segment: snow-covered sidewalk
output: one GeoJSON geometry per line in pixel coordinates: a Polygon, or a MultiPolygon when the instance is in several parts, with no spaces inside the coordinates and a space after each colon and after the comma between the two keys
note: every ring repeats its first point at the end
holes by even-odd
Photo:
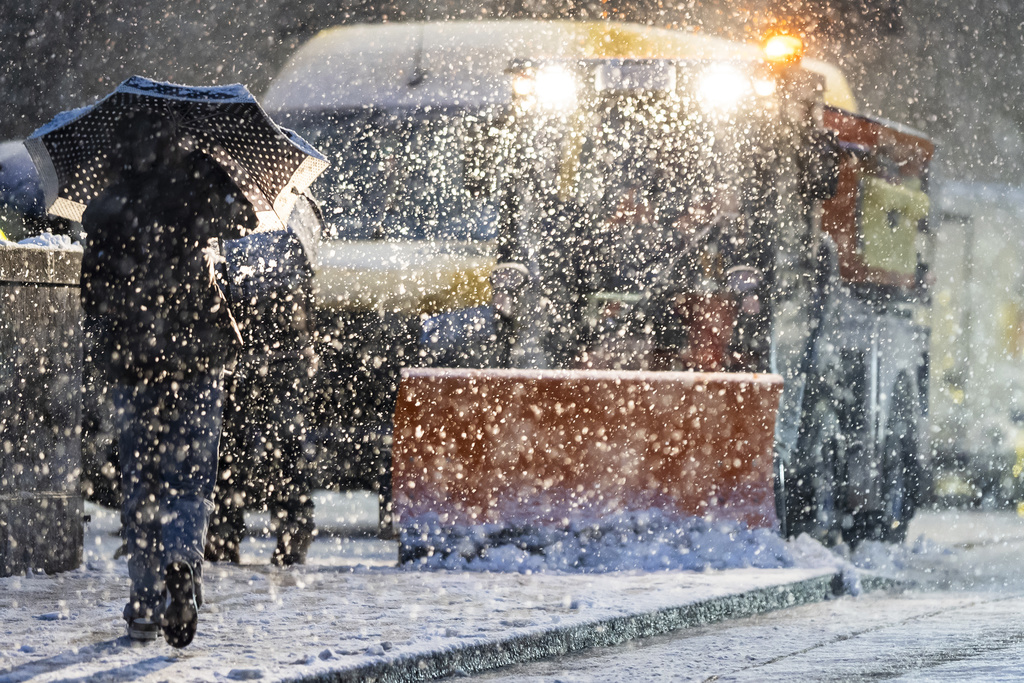
{"type": "Polygon", "coordinates": [[[709,571],[621,572],[591,574],[418,571],[395,567],[395,545],[371,539],[318,538],[307,566],[280,570],[267,565],[271,541],[256,539],[243,548],[243,566],[207,565],[199,632],[192,646],[179,652],[162,643],[134,646],[125,639],[121,610],[129,587],[124,561],[111,559],[116,543],[117,514],[90,506],[94,519],[86,534],[86,563],[78,570],[59,575],[0,578],[0,683],[88,679],[145,681],[292,680],[420,679],[501,665],[588,646],[608,644],[685,626],[824,598],[831,594],[837,569],[826,562],[802,568],[709,571]]]}

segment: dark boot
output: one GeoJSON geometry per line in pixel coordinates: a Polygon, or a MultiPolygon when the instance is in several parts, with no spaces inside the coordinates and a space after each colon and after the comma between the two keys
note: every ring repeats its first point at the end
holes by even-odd
{"type": "Polygon", "coordinates": [[[312,542],[315,528],[313,519],[314,505],[306,486],[301,489],[295,487],[289,490],[290,497],[281,496],[270,501],[271,530],[277,538],[277,546],[272,557],[272,564],[279,566],[287,566],[305,563],[307,552],[312,542]]]}
{"type": "Polygon", "coordinates": [[[211,516],[204,553],[204,560],[212,562],[228,562],[240,564],[240,545],[244,537],[245,528],[244,511],[244,499],[229,490],[226,482],[221,484],[215,492],[215,509],[211,516]]]}
{"type": "Polygon", "coordinates": [[[313,540],[315,526],[313,520],[313,504],[309,496],[303,496],[300,500],[279,501],[271,507],[271,528],[277,538],[277,546],[272,557],[272,564],[279,566],[287,566],[305,563],[307,552],[313,540]]]}
{"type": "Polygon", "coordinates": [[[175,648],[183,648],[191,643],[196,633],[198,618],[198,607],[195,582],[192,568],[187,563],[175,562],[167,566],[165,578],[167,598],[161,621],[161,625],[166,642],[175,648]]]}
{"type": "Polygon", "coordinates": [[[271,560],[275,566],[289,566],[297,564],[305,564],[307,553],[313,539],[313,524],[308,525],[290,524],[282,526],[277,533],[278,542],[271,560]]]}
{"type": "Polygon", "coordinates": [[[235,564],[240,564],[239,540],[210,535],[204,550],[204,560],[210,562],[229,562],[235,564]]]}
{"type": "Polygon", "coordinates": [[[124,608],[123,614],[127,624],[127,634],[132,641],[149,642],[156,640],[160,634],[160,619],[158,615],[159,607],[158,602],[162,600],[164,596],[150,593],[145,595],[138,594],[133,590],[128,604],[124,608]]]}

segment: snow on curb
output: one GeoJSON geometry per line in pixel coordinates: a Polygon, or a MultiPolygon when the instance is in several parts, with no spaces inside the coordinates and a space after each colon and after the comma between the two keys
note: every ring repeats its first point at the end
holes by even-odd
{"type": "Polygon", "coordinates": [[[290,680],[308,682],[339,682],[376,681],[392,683],[427,680],[469,674],[560,655],[588,648],[612,646],[634,639],[650,637],[673,631],[830,599],[836,595],[836,588],[843,585],[840,575],[827,573],[802,580],[754,589],[682,605],[591,621],[584,621],[566,626],[528,629],[498,640],[403,654],[348,668],[307,674],[290,680]]]}
{"type": "Polygon", "coordinates": [[[83,568],[55,576],[33,575],[0,579],[0,613],[4,618],[4,643],[0,643],[0,681],[84,679],[118,672],[139,681],[180,680],[410,681],[470,673],[695,626],[828,599],[832,596],[891,585],[884,577],[863,576],[844,552],[832,552],[808,537],[785,541],[735,526],[688,524],[675,538],[669,534],[647,548],[634,537],[659,537],[651,516],[584,534],[587,560],[570,570],[520,563],[512,551],[491,556],[492,567],[479,563],[456,570],[418,565],[338,565],[346,556],[350,562],[375,556],[356,553],[355,541],[319,538],[314,544],[316,564],[282,570],[260,564],[210,565],[205,573],[209,589],[196,642],[184,653],[160,643],[140,649],[126,644],[120,614],[127,587],[125,560],[110,560],[117,545],[117,512],[93,509],[83,568]],[[658,557],[696,563],[698,571],[667,568],[658,557]]]}
{"type": "Polygon", "coordinates": [[[555,573],[533,575],[455,572],[413,572],[388,568],[377,569],[291,568],[211,566],[207,575],[210,603],[204,607],[198,638],[187,651],[177,652],[162,643],[137,648],[125,642],[120,614],[125,588],[123,560],[54,576],[11,577],[0,580],[0,611],[5,617],[5,644],[0,645],[0,681],[89,679],[118,673],[139,681],[182,680],[407,681],[473,672],[599,646],[830,598],[837,584],[833,571],[808,569],[743,569],[702,572],[621,572],[585,576],[555,573]]]}

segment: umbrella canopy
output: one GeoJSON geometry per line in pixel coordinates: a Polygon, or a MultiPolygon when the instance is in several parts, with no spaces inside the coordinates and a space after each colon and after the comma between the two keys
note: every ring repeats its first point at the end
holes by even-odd
{"type": "Polygon", "coordinates": [[[184,149],[200,149],[222,166],[252,203],[263,228],[282,229],[296,199],[329,166],[325,158],[297,134],[275,124],[243,85],[196,87],[157,82],[136,75],[120,84],[116,90],[93,105],[58,114],[52,121],[37,130],[24,142],[40,172],[47,211],[79,222],[87,204],[115,180],[124,161],[114,152],[130,140],[128,132],[134,113],[143,112],[167,118],[184,149]]]}

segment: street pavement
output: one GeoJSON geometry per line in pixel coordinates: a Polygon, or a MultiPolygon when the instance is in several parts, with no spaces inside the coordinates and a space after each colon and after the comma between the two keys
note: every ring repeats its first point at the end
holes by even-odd
{"type": "Polygon", "coordinates": [[[858,557],[860,564],[887,563],[886,571],[903,579],[902,590],[840,598],[630,641],[622,645],[579,652],[481,674],[475,680],[508,683],[615,683],[628,680],[659,681],[777,681],[850,682],[887,680],[910,681],[1024,681],[1024,572],[1020,561],[1024,553],[1024,521],[1011,510],[971,510],[923,511],[911,525],[908,546],[877,548],[858,557]]]}

